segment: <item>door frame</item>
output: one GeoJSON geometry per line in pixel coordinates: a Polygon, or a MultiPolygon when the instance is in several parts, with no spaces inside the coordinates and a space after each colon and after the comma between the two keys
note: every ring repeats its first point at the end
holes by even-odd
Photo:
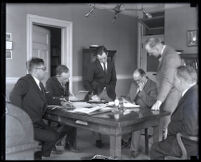
{"type": "Polygon", "coordinates": [[[27,40],[27,61],[31,59],[32,57],[32,28],[33,24],[37,24],[45,26],[49,26],[54,27],[61,28],[61,64],[67,65],[67,66],[69,69],[70,74],[69,85],[69,89],[71,93],[72,91],[72,86],[73,88],[72,81],[72,60],[73,62],[72,53],[73,52],[72,45],[72,22],[53,18],[39,16],[37,15],[27,14],[26,28],[27,40]]]}

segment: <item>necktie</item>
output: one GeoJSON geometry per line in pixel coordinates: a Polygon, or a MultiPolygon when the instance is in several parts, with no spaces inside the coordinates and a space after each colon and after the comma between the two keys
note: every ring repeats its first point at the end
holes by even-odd
{"type": "Polygon", "coordinates": [[[41,89],[41,91],[44,95],[45,93],[45,89],[41,81],[39,84],[39,85],[41,89]]]}
{"type": "Polygon", "coordinates": [[[103,63],[104,71],[105,75],[107,71],[105,63],[103,63]]]}

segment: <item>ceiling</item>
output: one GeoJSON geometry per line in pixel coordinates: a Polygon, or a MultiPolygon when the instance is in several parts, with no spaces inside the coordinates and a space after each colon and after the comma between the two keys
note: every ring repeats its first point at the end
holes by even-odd
{"type": "MultiPolygon", "coordinates": [[[[122,3],[121,10],[121,14],[132,16],[136,16],[137,14],[137,10],[134,9],[144,9],[148,12],[152,12],[163,11],[168,9],[180,7],[189,6],[189,3],[122,3]]],[[[108,4],[102,3],[95,3],[96,8],[99,9],[108,9],[109,11],[113,11],[112,9],[118,4],[116,3],[106,3],[108,4]]]]}

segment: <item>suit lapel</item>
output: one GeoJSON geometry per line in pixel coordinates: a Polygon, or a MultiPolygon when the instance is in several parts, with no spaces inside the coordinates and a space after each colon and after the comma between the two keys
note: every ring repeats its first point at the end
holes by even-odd
{"type": "Polygon", "coordinates": [[[46,101],[45,95],[40,89],[32,76],[30,74],[30,77],[29,77],[32,83],[33,87],[40,96],[42,100],[46,101]]]}
{"type": "Polygon", "coordinates": [[[160,68],[164,59],[165,59],[167,50],[167,45],[166,45],[162,55],[161,56],[160,60],[161,59],[159,62],[159,64],[157,70],[158,72],[160,68]]]}
{"type": "Polygon", "coordinates": [[[174,114],[180,106],[186,99],[187,97],[188,99],[188,97],[192,92],[194,88],[195,90],[196,86],[195,84],[194,86],[187,90],[187,91],[184,95],[180,100],[177,105],[177,107],[173,113],[174,114]]]}

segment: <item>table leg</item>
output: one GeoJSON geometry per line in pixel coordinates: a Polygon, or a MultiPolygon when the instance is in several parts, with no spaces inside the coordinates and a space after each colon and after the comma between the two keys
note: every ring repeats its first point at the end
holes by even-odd
{"type": "Polygon", "coordinates": [[[146,128],[144,129],[145,133],[145,154],[148,155],[149,153],[149,141],[148,128],[146,128]]]}
{"type": "Polygon", "coordinates": [[[114,159],[115,158],[121,159],[121,136],[110,136],[110,157],[111,155],[114,159]]]}
{"type": "Polygon", "coordinates": [[[159,129],[159,124],[158,126],[154,126],[153,129],[153,143],[161,141],[162,137],[163,136],[159,134],[161,134],[161,131],[159,129]]]}

